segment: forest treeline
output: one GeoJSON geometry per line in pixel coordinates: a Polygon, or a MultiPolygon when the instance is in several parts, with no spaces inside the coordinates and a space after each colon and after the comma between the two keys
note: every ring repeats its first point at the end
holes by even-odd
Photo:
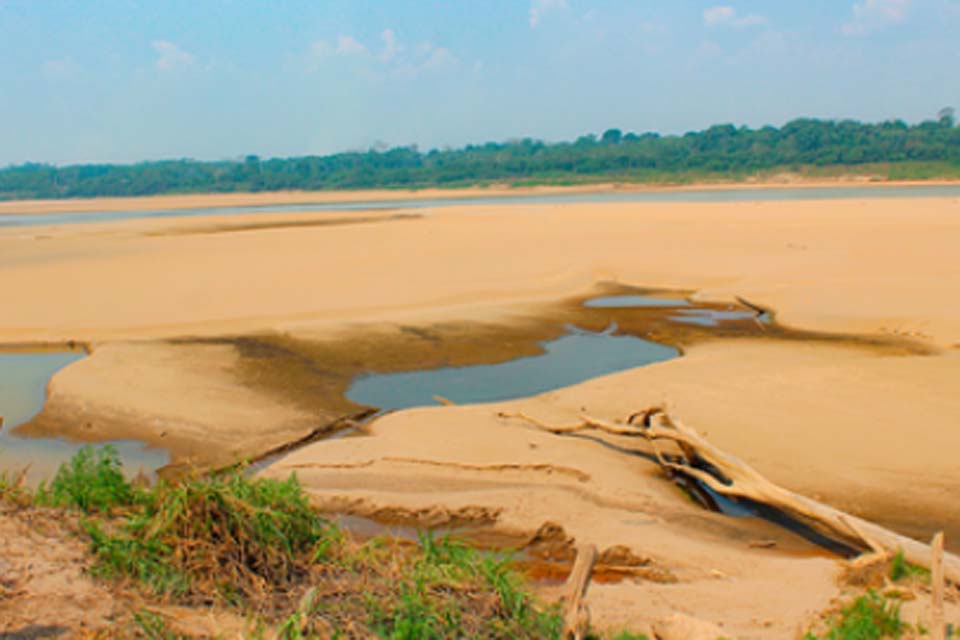
{"type": "Polygon", "coordinates": [[[87,164],[61,167],[32,163],[0,169],[0,199],[131,196],[172,193],[383,188],[411,188],[491,183],[572,183],[611,180],[641,182],[683,182],[705,178],[739,179],[772,171],[814,172],[817,176],[864,167],[884,166],[890,177],[960,176],[960,133],[952,110],[945,109],[938,118],[910,125],[900,120],[872,123],[844,120],[797,119],[779,128],[771,126],[755,129],[723,124],[683,135],[637,134],[611,129],[600,135],[585,135],[572,142],[549,143],[531,139],[468,146],[458,149],[420,151],[414,146],[304,157],[263,159],[253,155],[230,161],[165,160],[132,164],[87,164]]]}

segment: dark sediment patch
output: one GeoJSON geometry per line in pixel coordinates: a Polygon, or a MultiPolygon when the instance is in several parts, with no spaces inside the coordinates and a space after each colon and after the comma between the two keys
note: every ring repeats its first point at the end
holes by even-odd
{"type": "Polygon", "coordinates": [[[352,401],[346,396],[352,382],[362,375],[397,373],[498,364],[545,354],[544,343],[566,336],[573,328],[592,333],[608,332],[616,336],[631,336],[674,347],[679,350],[706,341],[739,339],[810,342],[858,347],[889,355],[921,355],[935,352],[925,343],[883,336],[857,336],[795,329],[779,324],[773,312],[743,300],[727,304],[690,302],[688,291],[647,289],[607,283],[594,292],[541,307],[536,312],[500,322],[442,322],[427,324],[381,324],[350,329],[329,337],[311,338],[281,333],[209,338],[184,338],[170,341],[178,345],[203,344],[232,345],[239,357],[234,373],[242,384],[318,415],[328,424],[339,421],[343,426],[351,423],[346,419],[376,408],[352,401]],[[611,307],[591,307],[584,304],[598,296],[651,296],[678,301],[676,306],[611,307]],[[715,313],[716,322],[697,324],[676,322],[677,307],[715,313]]]}
{"type": "MultiPolygon", "coordinates": [[[[334,335],[317,338],[280,333],[203,338],[187,337],[166,341],[183,349],[195,345],[227,345],[234,349],[238,359],[229,372],[241,385],[297,408],[316,418],[314,423],[289,442],[279,442],[268,450],[248,452],[248,459],[270,458],[302,445],[357,426],[357,422],[376,408],[352,401],[346,396],[352,382],[361,376],[499,364],[546,353],[544,344],[577,330],[640,338],[679,349],[705,341],[738,339],[815,342],[859,347],[886,354],[916,355],[934,352],[928,345],[895,337],[864,337],[799,330],[780,325],[771,311],[742,300],[727,304],[702,303],[688,300],[691,292],[637,288],[612,283],[599,286],[594,291],[497,322],[441,322],[426,324],[382,324],[355,327],[334,335]],[[602,296],[649,296],[676,301],[676,306],[605,307],[585,306],[587,301],[602,296]],[[674,321],[678,308],[715,313],[719,321],[700,325],[674,321]]],[[[20,432],[35,437],[55,435],[86,441],[137,437],[144,432],[143,424],[106,424],[86,435],[81,425],[69,423],[69,416],[41,413],[20,432]]],[[[201,468],[228,463],[215,443],[202,447],[171,434],[149,442],[169,451],[174,461],[187,460],[201,468]]]]}
{"type": "Polygon", "coordinates": [[[217,224],[197,225],[150,232],[146,233],[147,236],[167,236],[200,235],[264,230],[273,229],[283,229],[313,227],[331,227],[415,220],[424,217],[420,214],[396,214],[385,216],[368,216],[356,215],[347,217],[325,218],[310,220],[269,221],[255,222],[228,222],[217,224]]]}

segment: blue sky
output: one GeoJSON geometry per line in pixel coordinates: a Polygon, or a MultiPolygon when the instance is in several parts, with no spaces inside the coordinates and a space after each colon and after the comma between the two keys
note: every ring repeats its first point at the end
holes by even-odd
{"type": "Polygon", "coordinates": [[[834,0],[770,1],[592,0],[83,0],[0,0],[0,165],[24,162],[122,162],[166,158],[224,159],[252,153],[264,156],[292,156],[368,148],[379,143],[430,148],[529,136],[553,141],[613,127],[636,131],[680,132],[726,122],[751,125],[779,124],[799,116],[877,120],[898,117],[913,121],[934,117],[939,108],[960,103],[960,0],[834,0]]]}

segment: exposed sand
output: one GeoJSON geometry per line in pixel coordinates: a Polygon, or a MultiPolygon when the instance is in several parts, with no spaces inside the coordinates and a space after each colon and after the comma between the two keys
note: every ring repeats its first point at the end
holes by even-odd
{"type": "Polygon", "coordinates": [[[738,295],[776,309],[782,322],[804,328],[855,333],[910,333],[945,348],[960,342],[960,313],[955,302],[960,289],[960,262],[954,258],[960,232],[960,198],[701,204],[615,204],[466,207],[435,210],[423,218],[381,224],[265,229],[242,232],[159,236],[149,234],[198,222],[169,220],[3,230],[0,234],[0,288],[5,300],[0,342],[77,339],[90,341],[249,332],[271,329],[302,331],[341,328],[345,323],[406,320],[469,319],[483,314],[497,316],[590,289],[599,280],[615,280],[636,285],[696,289],[703,298],[729,300],[738,295]]]}
{"type": "Polygon", "coordinates": [[[169,449],[176,464],[192,464],[191,452],[201,456],[204,465],[226,466],[303,437],[337,416],[311,413],[243,385],[232,375],[239,356],[230,345],[174,345],[162,343],[112,343],[97,348],[93,355],[58,373],[48,386],[48,400],[40,416],[20,429],[19,433],[38,435],[63,433],[73,438],[92,442],[115,439],[137,439],[169,449]]]}
{"type": "Polygon", "coordinates": [[[247,622],[227,609],[207,607],[188,608],[150,602],[130,584],[111,584],[95,578],[88,573],[93,563],[89,547],[76,533],[77,523],[67,524],[64,512],[35,509],[22,509],[3,503],[0,507],[0,637],[7,639],[117,637],[126,637],[143,628],[135,622],[135,616],[148,611],[175,622],[175,626],[194,637],[211,637],[217,635],[242,636],[247,622]]]}
{"type": "MultiPolygon", "coordinates": [[[[243,216],[242,223],[284,221],[274,228],[198,229],[212,221],[151,220],[0,231],[1,342],[78,340],[96,343],[275,331],[316,339],[362,325],[506,321],[607,281],[697,291],[697,298],[728,301],[740,296],[777,311],[779,321],[806,329],[915,339],[935,353],[919,357],[838,345],[742,341],[694,345],[682,359],[593,381],[516,404],[546,419],[568,420],[579,407],[609,418],[665,400],[680,417],[783,484],[921,535],[939,524],[960,539],[960,518],[954,510],[960,421],[960,198],[714,204],[621,204],[452,207],[424,212],[424,218],[358,225],[288,226],[316,215],[243,216]]],[[[684,577],[681,586],[621,585],[595,589],[593,605],[606,619],[683,607],[749,637],[784,637],[834,593],[832,560],[797,557],[784,537],[779,551],[749,549],[749,538],[787,535],[707,514],[688,504],[642,460],[629,460],[584,440],[558,438],[495,419],[492,407],[456,407],[398,413],[376,422],[371,438],[350,438],[311,445],[270,468],[270,474],[296,468],[313,494],[333,507],[373,514],[385,507],[440,521],[451,516],[497,517],[501,527],[529,530],[548,520],[558,521],[574,535],[605,546],[626,542],[684,577]],[[619,609],[630,600],[648,609],[619,609]],[[765,616],[776,616],[776,627],[763,626],[765,616]],[[711,567],[729,578],[711,577],[711,567]]],[[[171,404],[137,389],[137,363],[162,361],[170,354],[117,346],[116,361],[62,371],[52,388],[76,389],[98,412],[131,410],[145,418],[164,417],[181,436],[178,420],[206,401],[210,413],[182,428],[184,437],[218,427],[241,441],[255,437],[261,424],[298,424],[300,409],[273,398],[245,395],[230,375],[229,352],[215,349],[201,362],[141,373],[168,390],[171,404]],[[208,378],[222,390],[199,399],[208,378]]]]}

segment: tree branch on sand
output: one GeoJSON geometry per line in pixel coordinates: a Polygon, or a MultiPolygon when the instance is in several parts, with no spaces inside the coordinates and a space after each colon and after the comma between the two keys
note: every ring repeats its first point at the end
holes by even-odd
{"type": "MultiPolygon", "coordinates": [[[[834,540],[873,554],[893,554],[900,551],[907,562],[930,569],[932,555],[930,546],[871,522],[783,488],[771,482],[743,461],[709,443],[693,429],[672,417],[662,407],[654,407],[630,415],[624,423],[616,423],[581,414],[581,422],[571,425],[550,425],[523,413],[500,413],[499,417],[520,419],[542,430],[558,435],[568,435],[588,431],[595,431],[619,437],[639,438],[648,443],[656,460],[668,477],[680,481],[697,481],[717,494],[736,500],[746,500],[770,507],[834,540]]],[[[944,552],[942,561],[945,580],[960,586],[960,557],[944,552]]]]}

